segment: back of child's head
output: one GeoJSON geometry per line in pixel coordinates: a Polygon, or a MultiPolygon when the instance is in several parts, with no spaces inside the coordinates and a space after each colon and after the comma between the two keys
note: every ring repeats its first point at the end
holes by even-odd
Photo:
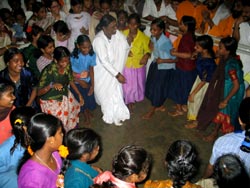
{"type": "Polygon", "coordinates": [[[37,45],[39,49],[45,49],[50,43],[54,43],[54,40],[51,36],[47,35],[42,35],[38,38],[37,43],[37,45]]]}
{"type": "Polygon", "coordinates": [[[13,47],[8,49],[7,49],[4,54],[3,58],[6,65],[7,65],[7,64],[14,56],[18,54],[22,54],[23,55],[22,51],[20,49],[13,47]]]}
{"type": "Polygon", "coordinates": [[[61,121],[56,117],[52,115],[44,113],[38,113],[32,117],[30,121],[30,125],[27,130],[31,140],[30,142],[30,146],[32,150],[34,152],[42,148],[49,137],[55,136],[56,132],[61,128],[63,129],[63,126],[61,121]]]}
{"type": "Polygon", "coordinates": [[[60,20],[59,20],[55,22],[53,26],[53,31],[54,29],[55,33],[62,33],[64,35],[68,34],[70,31],[67,25],[64,21],[60,20]]]}
{"type": "Polygon", "coordinates": [[[154,19],[151,23],[151,25],[155,25],[159,28],[164,32],[165,32],[165,25],[164,21],[160,18],[158,18],[154,19]]]}
{"type": "Polygon", "coordinates": [[[33,42],[33,37],[39,36],[38,35],[43,33],[44,31],[42,28],[34,24],[34,26],[33,24],[30,28],[27,24],[26,26],[27,28],[25,29],[26,33],[26,38],[27,36],[28,41],[33,42]]]}
{"type": "Polygon", "coordinates": [[[95,148],[99,146],[100,148],[101,142],[100,137],[96,132],[91,129],[85,128],[75,128],[77,129],[73,129],[68,132],[65,139],[65,144],[68,148],[69,152],[69,154],[67,157],[67,159],[73,160],[80,159],[82,155],[88,153],[92,153],[95,148]]]}
{"type": "Polygon", "coordinates": [[[16,107],[10,114],[10,122],[12,127],[12,131],[15,137],[15,141],[13,146],[10,151],[11,151],[12,154],[19,143],[20,145],[26,148],[27,148],[29,143],[28,144],[29,137],[28,139],[27,129],[30,123],[30,120],[33,115],[35,115],[36,112],[34,108],[27,106],[23,106],[25,107],[16,107]]]}
{"type": "Polygon", "coordinates": [[[15,88],[15,84],[14,86],[13,82],[10,81],[0,77],[0,100],[1,100],[3,93],[4,93],[10,90],[14,90],[15,88]]]}
{"type": "Polygon", "coordinates": [[[227,154],[222,156],[217,159],[214,165],[214,171],[213,175],[217,182],[217,185],[221,188],[234,188],[238,187],[243,188],[249,188],[250,186],[250,179],[245,168],[243,161],[241,161],[239,157],[233,154],[227,154]]]}
{"type": "Polygon", "coordinates": [[[240,149],[245,152],[250,153],[250,97],[246,97],[248,98],[243,99],[240,105],[239,110],[239,118],[240,122],[245,130],[245,138],[241,145],[240,149]]]}
{"type": "Polygon", "coordinates": [[[215,53],[213,49],[213,40],[211,36],[207,35],[200,35],[202,36],[198,36],[196,39],[196,42],[204,49],[208,51],[209,55],[211,55],[212,58],[215,58],[215,53]]]}
{"type": "Polygon", "coordinates": [[[70,57],[70,52],[69,51],[66,47],[60,46],[58,48],[57,46],[54,50],[54,54],[53,52],[54,56],[53,56],[55,60],[59,61],[63,58],[66,57],[70,57]]]}
{"type": "Polygon", "coordinates": [[[193,177],[198,168],[198,157],[197,152],[194,146],[191,142],[184,140],[178,140],[174,142],[173,142],[169,148],[166,155],[165,160],[167,164],[168,171],[168,175],[173,181],[173,187],[176,188],[180,188],[185,185],[185,183],[193,177]]]}
{"type": "MultiPolygon", "coordinates": [[[[77,39],[75,43],[75,47],[72,53],[72,55],[74,58],[78,58],[78,53],[79,55],[80,50],[78,49],[80,45],[81,45],[85,42],[89,42],[91,44],[90,38],[86,35],[79,35],[77,38],[77,39]]],[[[91,48],[89,52],[89,56],[90,55],[92,56],[94,53],[92,46],[91,47],[91,48]]]]}
{"type": "Polygon", "coordinates": [[[138,176],[141,172],[145,172],[147,174],[149,167],[150,169],[151,162],[151,158],[147,151],[143,148],[139,146],[133,145],[129,145],[121,148],[117,154],[113,159],[112,166],[112,174],[119,179],[124,180],[128,177],[134,174],[138,176]]]}

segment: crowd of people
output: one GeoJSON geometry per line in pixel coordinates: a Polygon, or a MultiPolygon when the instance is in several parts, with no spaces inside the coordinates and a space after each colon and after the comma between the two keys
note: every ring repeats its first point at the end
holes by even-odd
{"type": "Polygon", "coordinates": [[[3,0],[0,4],[0,150],[5,152],[0,154],[0,187],[121,187],[135,188],[136,184],[145,180],[152,164],[152,157],[142,146],[126,145],[118,151],[117,155],[113,158],[111,171],[104,171],[100,168],[89,165],[98,155],[101,148],[101,136],[90,128],[94,108],[99,104],[103,115],[102,119],[105,123],[120,126],[134,113],[134,106],[146,98],[151,102],[151,107],[141,118],[145,120],[153,119],[155,113],[162,112],[174,118],[187,115],[186,129],[197,129],[197,135],[207,142],[215,141],[209,164],[203,178],[195,184],[192,180],[199,168],[198,154],[193,143],[187,140],[178,140],[171,145],[166,154],[165,161],[169,179],[163,181],[149,180],[143,186],[147,188],[159,187],[198,187],[235,187],[239,185],[243,188],[250,186],[250,134],[250,73],[249,58],[242,57],[237,54],[239,44],[250,46],[250,2],[246,0],[206,0],[202,2],[197,0],[147,0],[143,1],[133,0],[120,1],[116,0],[101,0],[97,1],[87,0],[3,0]],[[166,100],[171,100],[175,103],[173,110],[165,105],[166,100]],[[214,129],[208,136],[204,136],[207,127],[215,125],[214,129]],[[83,113],[83,123],[84,128],[79,127],[79,113],[83,113]],[[217,138],[220,130],[224,135],[217,138]]]}

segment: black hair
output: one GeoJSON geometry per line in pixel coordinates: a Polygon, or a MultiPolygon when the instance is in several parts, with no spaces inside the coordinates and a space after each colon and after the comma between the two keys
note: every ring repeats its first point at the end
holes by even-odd
{"type": "Polygon", "coordinates": [[[245,128],[245,138],[240,147],[241,150],[245,152],[250,153],[250,97],[246,97],[248,98],[243,99],[239,107],[239,117],[242,123],[244,124],[245,128]]]}
{"type": "Polygon", "coordinates": [[[46,8],[44,4],[41,2],[36,2],[32,4],[32,12],[35,13],[39,12],[42,8],[46,8]]]}
{"type": "Polygon", "coordinates": [[[70,31],[67,25],[64,21],[60,20],[56,21],[53,25],[53,29],[55,32],[56,33],[61,33],[65,35],[69,33],[70,31]]]}
{"type": "MultiPolygon", "coordinates": [[[[74,6],[78,5],[79,4],[83,5],[81,4],[83,4],[82,0],[71,0],[70,3],[71,7],[74,6]]],[[[73,13],[72,7],[71,9],[70,7],[69,13],[73,13]]]]}
{"type": "Polygon", "coordinates": [[[143,171],[147,172],[151,164],[151,158],[147,151],[141,147],[139,146],[133,145],[129,145],[121,148],[118,153],[113,159],[112,166],[112,174],[119,179],[123,180],[127,177],[133,174],[139,175],[138,174],[143,171]]]}
{"type": "Polygon", "coordinates": [[[14,83],[1,77],[0,78],[0,100],[1,98],[3,93],[10,90],[11,88],[14,89],[15,89],[15,87],[14,83]]]}
{"type": "Polygon", "coordinates": [[[10,116],[10,121],[12,128],[12,133],[14,134],[15,138],[14,144],[10,150],[10,151],[12,155],[14,151],[18,144],[20,144],[22,147],[27,148],[29,144],[29,137],[27,133],[27,129],[29,125],[31,117],[34,115],[35,115],[36,111],[34,108],[27,106],[23,106],[25,107],[18,107],[11,111],[10,116]],[[26,131],[25,129],[24,127],[26,127],[26,131]]]}
{"type": "Polygon", "coordinates": [[[37,36],[39,33],[43,33],[44,31],[42,28],[34,24],[32,26],[30,31],[27,31],[27,29],[28,25],[26,24],[25,30],[28,41],[32,42],[33,40],[33,36],[37,36]]]}
{"type": "Polygon", "coordinates": [[[214,165],[214,169],[213,176],[216,180],[219,188],[233,188],[237,187],[244,188],[249,188],[250,186],[250,179],[245,168],[243,160],[242,162],[239,157],[233,154],[225,154],[217,159],[214,165]]]}
{"type": "MultiPolygon", "coordinates": [[[[75,43],[75,47],[72,53],[72,57],[77,58],[78,58],[78,56],[80,52],[80,51],[77,46],[78,44],[78,46],[83,44],[85,42],[89,42],[91,45],[91,42],[88,36],[86,35],[79,35],[77,38],[76,42],[75,43]]],[[[89,54],[91,57],[94,53],[92,46],[91,47],[91,48],[89,52],[89,54]]]]}
{"type": "Polygon", "coordinates": [[[105,3],[110,5],[111,7],[112,3],[111,0],[100,0],[99,2],[100,6],[105,3]]]}
{"type": "MultiPolygon", "coordinates": [[[[63,132],[63,125],[60,119],[50,114],[42,113],[36,113],[30,120],[30,124],[28,127],[27,132],[29,136],[29,138],[27,141],[29,144],[30,149],[34,152],[35,152],[43,147],[49,137],[54,136],[61,127],[63,132]]],[[[17,169],[17,173],[19,173],[22,166],[31,156],[31,154],[26,150],[25,154],[24,155],[20,161],[17,169]]]]}
{"type": "Polygon", "coordinates": [[[45,7],[47,8],[51,8],[53,2],[57,2],[60,6],[60,4],[58,0],[45,0],[45,7]]]}
{"type": "Polygon", "coordinates": [[[174,142],[173,142],[169,148],[166,155],[165,160],[167,164],[168,172],[168,176],[172,179],[173,183],[173,188],[180,188],[185,185],[187,181],[188,181],[194,176],[197,171],[199,165],[198,160],[198,155],[196,150],[194,146],[191,142],[184,140],[178,140],[174,142]]]}
{"type": "Polygon", "coordinates": [[[19,8],[21,7],[21,0],[8,0],[8,3],[11,8],[14,9],[14,8],[18,8],[18,7],[15,7],[16,5],[19,5],[19,8]],[[14,6],[14,7],[13,7],[14,6]]]}
{"type": "Polygon", "coordinates": [[[68,148],[69,152],[69,154],[67,157],[67,159],[73,160],[80,159],[83,154],[87,153],[91,153],[96,147],[101,145],[101,139],[99,135],[94,131],[92,129],[86,128],[75,128],[77,129],[73,129],[68,132],[65,139],[65,144],[68,148]]]}
{"type": "Polygon", "coordinates": [[[250,1],[248,0],[242,0],[242,3],[243,7],[248,6],[250,6],[250,1]]]}
{"type": "Polygon", "coordinates": [[[132,13],[128,18],[128,22],[130,22],[130,20],[135,19],[139,26],[140,26],[141,22],[140,15],[136,13],[132,13]]]}
{"type": "MultiPolygon", "coordinates": [[[[236,58],[237,58],[237,56],[236,52],[238,48],[238,41],[233,37],[229,37],[231,36],[223,38],[220,41],[221,44],[223,44],[226,50],[229,51],[229,57],[236,58]]],[[[238,59],[238,63],[239,63],[242,68],[243,66],[241,60],[238,59]]]]}
{"type": "Polygon", "coordinates": [[[151,27],[153,25],[155,25],[161,29],[161,31],[162,29],[164,34],[165,30],[165,25],[164,21],[160,18],[158,18],[154,19],[151,23],[151,27]]]}
{"type": "Polygon", "coordinates": [[[213,41],[212,37],[211,37],[208,35],[201,35],[203,36],[198,36],[196,39],[196,41],[202,48],[207,50],[209,54],[212,58],[215,58],[215,53],[213,49],[213,41]]]}
{"type": "Polygon", "coordinates": [[[117,18],[121,15],[123,14],[123,16],[124,14],[127,19],[128,17],[128,12],[122,9],[120,10],[116,13],[117,17],[117,18]]]}
{"type": "Polygon", "coordinates": [[[181,18],[181,22],[186,26],[187,26],[187,31],[191,33],[194,41],[195,41],[196,37],[195,37],[196,21],[194,17],[190,16],[184,16],[181,18]]]}
{"type": "Polygon", "coordinates": [[[7,18],[8,18],[6,14],[8,14],[8,16],[12,16],[12,15],[11,11],[7,8],[1,8],[0,11],[0,17],[1,17],[3,22],[7,25],[9,23],[6,22],[7,18]]]}
{"type": "Polygon", "coordinates": [[[38,39],[37,41],[37,45],[39,49],[45,49],[50,43],[54,43],[54,39],[52,39],[52,37],[48,35],[41,35],[38,39]]]}
{"type": "Polygon", "coordinates": [[[68,49],[66,47],[60,46],[58,48],[57,46],[54,50],[54,54],[53,52],[54,56],[52,57],[58,61],[59,61],[63,58],[66,57],[70,57],[70,53],[68,49]]]}
{"type": "Polygon", "coordinates": [[[104,28],[102,27],[107,27],[108,25],[114,21],[116,21],[116,19],[112,16],[108,14],[106,15],[104,15],[101,19],[98,25],[96,26],[95,31],[96,34],[104,28]]]}
{"type": "Polygon", "coordinates": [[[18,15],[20,15],[24,18],[26,19],[25,13],[24,12],[22,8],[14,10],[13,14],[14,18],[17,18],[18,15]]]}
{"type": "Polygon", "coordinates": [[[7,65],[8,62],[17,54],[21,54],[23,57],[23,54],[21,50],[17,48],[13,47],[8,49],[7,49],[4,54],[3,57],[5,64],[7,65]]]}

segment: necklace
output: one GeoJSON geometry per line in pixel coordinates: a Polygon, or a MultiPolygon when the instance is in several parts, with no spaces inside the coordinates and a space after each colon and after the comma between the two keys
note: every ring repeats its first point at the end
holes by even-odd
{"type": "MultiPolygon", "coordinates": [[[[36,153],[34,154],[37,159],[45,166],[53,172],[54,174],[58,175],[55,171],[48,166],[36,153]]],[[[52,163],[53,162],[52,158],[50,162],[52,163]]]]}

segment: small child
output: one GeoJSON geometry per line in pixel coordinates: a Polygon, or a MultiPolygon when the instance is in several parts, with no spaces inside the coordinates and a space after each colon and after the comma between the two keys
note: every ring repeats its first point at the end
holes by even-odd
{"type": "Polygon", "coordinates": [[[4,142],[4,143],[0,145],[0,149],[1,153],[0,158],[1,163],[0,166],[0,187],[3,188],[16,188],[18,187],[17,182],[17,176],[16,172],[19,161],[22,157],[26,148],[28,147],[26,140],[28,136],[27,131],[27,127],[29,126],[30,118],[34,115],[35,115],[36,110],[31,107],[24,106],[26,107],[18,107],[13,110],[10,114],[10,121],[12,128],[12,133],[15,134],[8,139],[4,142]]]}
{"type": "MultiPolygon", "coordinates": [[[[41,35],[38,40],[37,43],[37,47],[41,50],[42,54],[37,60],[36,64],[39,71],[41,73],[44,68],[53,61],[53,53],[55,48],[54,41],[49,35],[41,35]]],[[[38,77],[41,75],[35,75],[38,77]]]]}
{"type": "Polygon", "coordinates": [[[164,112],[166,110],[164,106],[164,101],[170,97],[170,92],[172,89],[174,83],[173,82],[175,71],[175,64],[176,60],[175,57],[170,54],[170,50],[173,48],[170,39],[165,36],[165,24],[163,20],[159,18],[157,18],[151,22],[151,32],[152,36],[150,45],[153,51],[154,61],[150,65],[150,66],[146,82],[145,96],[151,101],[152,106],[150,110],[141,118],[145,119],[149,119],[153,116],[156,111],[164,112]]]}
{"type": "Polygon", "coordinates": [[[112,167],[112,171],[106,171],[97,176],[94,180],[94,183],[97,184],[102,185],[106,184],[107,185],[112,185],[108,187],[110,187],[114,186],[118,188],[136,188],[136,183],[138,183],[144,180],[147,176],[149,168],[151,164],[151,158],[147,151],[141,147],[139,146],[132,145],[128,145],[121,148],[118,153],[113,159],[112,167]]]}
{"type": "Polygon", "coordinates": [[[18,9],[13,12],[13,15],[15,19],[15,23],[13,24],[12,28],[14,31],[14,35],[13,37],[17,40],[15,41],[22,43],[20,42],[24,43],[28,42],[26,38],[26,36],[24,30],[24,26],[26,21],[26,17],[24,12],[23,9],[18,9]]]}
{"type": "Polygon", "coordinates": [[[20,166],[21,168],[18,175],[18,188],[33,187],[59,187],[59,175],[62,164],[62,160],[57,150],[62,143],[63,137],[63,126],[61,121],[57,118],[49,114],[42,113],[38,113],[32,117],[30,121],[30,125],[27,130],[29,137],[25,141],[29,143],[28,153],[27,151],[24,156],[20,166]]]}
{"type": "Polygon", "coordinates": [[[213,40],[210,36],[206,35],[201,36],[197,37],[196,42],[194,55],[197,56],[196,59],[196,68],[198,76],[197,76],[190,93],[188,99],[188,105],[187,120],[190,122],[184,126],[187,128],[193,128],[197,127],[198,122],[196,120],[198,112],[202,102],[210,81],[214,72],[216,68],[215,59],[215,54],[213,50],[213,40]]]}
{"type": "Polygon", "coordinates": [[[70,36],[70,31],[67,25],[64,21],[60,20],[56,22],[55,22],[53,26],[53,32],[55,33],[53,37],[52,38],[54,39],[55,43],[55,47],[62,46],[67,47],[68,45],[68,40],[70,36]]]}
{"type": "Polygon", "coordinates": [[[201,186],[193,184],[190,181],[198,171],[199,163],[198,158],[198,154],[196,149],[192,143],[188,141],[184,140],[178,140],[174,142],[173,142],[169,148],[166,154],[165,161],[168,171],[168,177],[171,179],[163,180],[149,180],[145,183],[144,188],[182,188],[186,187],[195,188],[201,188],[201,186]]]}
{"type": "MultiPolygon", "coordinates": [[[[81,107],[81,112],[83,112],[84,113],[85,123],[88,127],[90,124],[90,119],[92,115],[91,116],[90,110],[94,110],[96,108],[96,104],[94,96],[94,73],[93,68],[96,64],[96,56],[91,45],[91,42],[88,36],[84,35],[79,35],[76,42],[76,47],[73,51],[72,55],[71,56],[71,64],[75,79],[74,79],[77,87],[80,92],[82,95],[85,101],[85,105],[81,107]]],[[[72,90],[71,90],[74,94],[76,98],[78,98],[77,94],[72,90]]]]}
{"type": "Polygon", "coordinates": [[[0,122],[1,126],[0,133],[0,144],[1,144],[10,137],[12,136],[12,132],[11,131],[12,129],[9,118],[10,113],[15,107],[13,106],[15,98],[16,98],[14,94],[15,85],[11,82],[0,77],[0,122]]]}
{"type": "Polygon", "coordinates": [[[69,131],[66,136],[65,142],[70,154],[66,158],[70,160],[70,166],[66,170],[64,182],[65,182],[65,188],[78,187],[88,187],[93,184],[93,178],[95,178],[101,170],[93,167],[88,164],[90,162],[94,160],[98,154],[101,144],[100,136],[92,130],[87,128],[77,128],[69,131]]]}

